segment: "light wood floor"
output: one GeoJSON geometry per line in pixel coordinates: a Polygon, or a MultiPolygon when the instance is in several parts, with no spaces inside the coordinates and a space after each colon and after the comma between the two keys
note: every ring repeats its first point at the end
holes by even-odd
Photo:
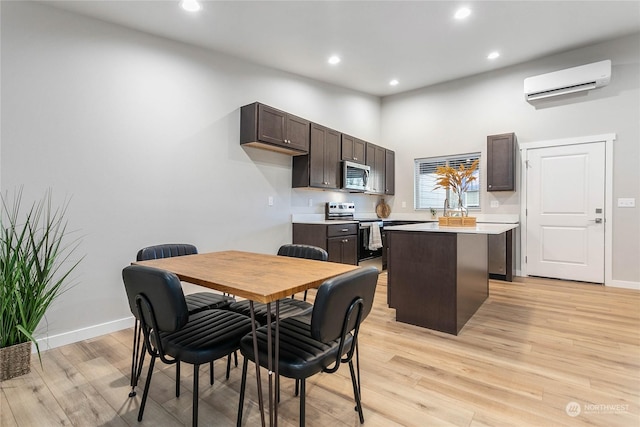
{"type": "MultiPolygon", "coordinates": [[[[386,273],[380,277],[374,308],[361,330],[361,356],[365,421],[367,426],[552,426],[575,425],[602,426],[640,426],[640,292],[585,284],[537,279],[528,279],[512,283],[491,281],[489,298],[457,337],[395,322],[395,311],[386,307],[386,273]],[[567,414],[567,405],[578,413],[567,414]]],[[[42,369],[34,355],[32,373],[3,383],[0,397],[1,427],[63,425],[86,426],[179,426],[191,423],[191,367],[184,365],[181,398],[173,397],[175,368],[161,365],[154,374],[143,423],[137,423],[136,416],[141,392],[133,399],[127,398],[132,329],[46,351],[42,369]]],[[[308,381],[307,426],[359,426],[346,365],[336,375],[322,374],[308,381]]],[[[208,386],[208,367],[201,368],[200,425],[235,426],[241,368],[232,369],[230,381],[224,380],[224,360],[216,363],[215,386],[208,386]]],[[[293,397],[292,381],[283,379],[280,426],[295,426],[298,422],[298,399],[293,397]]],[[[250,376],[244,426],[259,426],[254,377],[250,376]]]]}

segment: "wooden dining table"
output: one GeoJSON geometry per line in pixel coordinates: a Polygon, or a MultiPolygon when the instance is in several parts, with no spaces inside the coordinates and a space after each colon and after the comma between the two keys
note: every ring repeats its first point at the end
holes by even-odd
{"type": "Polygon", "coordinates": [[[135,262],[134,264],[154,267],[172,272],[182,281],[200,285],[212,289],[250,300],[257,383],[262,426],[266,424],[258,355],[254,302],[266,303],[269,314],[271,311],[271,303],[275,303],[274,328],[269,322],[268,347],[269,413],[269,426],[277,426],[278,421],[276,397],[279,389],[278,364],[272,365],[272,360],[277,360],[279,355],[279,300],[297,293],[320,286],[324,281],[360,267],[351,265],[266,254],[230,250],[135,262]],[[274,355],[272,352],[271,337],[274,341],[274,355]]]}

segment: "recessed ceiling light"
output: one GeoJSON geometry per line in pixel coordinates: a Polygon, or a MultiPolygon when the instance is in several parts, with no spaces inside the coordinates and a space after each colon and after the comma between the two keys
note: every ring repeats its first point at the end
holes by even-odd
{"type": "Polygon", "coordinates": [[[332,55],[328,60],[328,63],[332,65],[336,65],[336,64],[340,63],[341,59],[341,58],[336,55],[332,55]]]}
{"type": "Polygon", "coordinates": [[[471,14],[471,10],[468,8],[464,7],[459,9],[458,9],[454,15],[455,19],[461,20],[466,18],[471,14]]]}
{"type": "Polygon", "coordinates": [[[500,53],[496,51],[492,52],[486,57],[489,59],[495,59],[499,57],[500,55],[500,53]]]}
{"type": "Polygon", "coordinates": [[[199,2],[196,0],[183,0],[180,2],[180,6],[186,11],[192,12],[196,12],[201,10],[201,6],[199,2]]]}
{"type": "Polygon", "coordinates": [[[391,86],[395,86],[399,84],[399,81],[396,79],[394,79],[389,82],[389,83],[391,86]]]}

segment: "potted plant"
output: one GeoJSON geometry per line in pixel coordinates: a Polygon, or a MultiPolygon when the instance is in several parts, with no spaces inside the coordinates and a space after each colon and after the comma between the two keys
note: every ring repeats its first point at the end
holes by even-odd
{"type": "MultiPolygon", "coordinates": [[[[434,189],[442,188],[446,190],[450,190],[456,195],[461,216],[467,216],[468,213],[464,207],[463,200],[463,196],[468,189],[470,184],[477,178],[473,175],[479,163],[479,159],[477,159],[467,168],[465,168],[464,164],[460,164],[459,168],[455,168],[450,166],[439,166],[436,170],[436,174],[438,177],[434,189]]],[[[445,207],[447,206],[447,202],[445,199],[445,207]]]]}
{"type": "Polygon", "coordinates": [[[33,203],[29,209],[23,212],[21,208],[22,198],[22,190],[18,190],[13,198],[9,200],[8,194],[2,195],[0,215],[0,298],[2,302],[0,309],[0,381],[30,372],[31,343],[35,344],[41,362],[39,346],[34,336],[34,332],[48,309],[56,299],[68,286],[69,276],[78,265],[82,258],[75,260],[71,258],[79,243],[78,238],[67,243],[68,237],[67,224],[65,217],[68,201],[58,208],[53,208],[51,190],[47,191],[42,199],[33,203]]]}

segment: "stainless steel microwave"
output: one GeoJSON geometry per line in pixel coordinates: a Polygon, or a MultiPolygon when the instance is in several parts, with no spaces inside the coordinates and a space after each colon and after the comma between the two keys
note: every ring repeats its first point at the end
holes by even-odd
{"type": "Polygon", "coordinates": [[[370,167],[366,165],[356,163],[348,161],[343,161],[343,183],[342,188],[351,191],[368,191],[368,187],[370,171],[370,167]]]}

